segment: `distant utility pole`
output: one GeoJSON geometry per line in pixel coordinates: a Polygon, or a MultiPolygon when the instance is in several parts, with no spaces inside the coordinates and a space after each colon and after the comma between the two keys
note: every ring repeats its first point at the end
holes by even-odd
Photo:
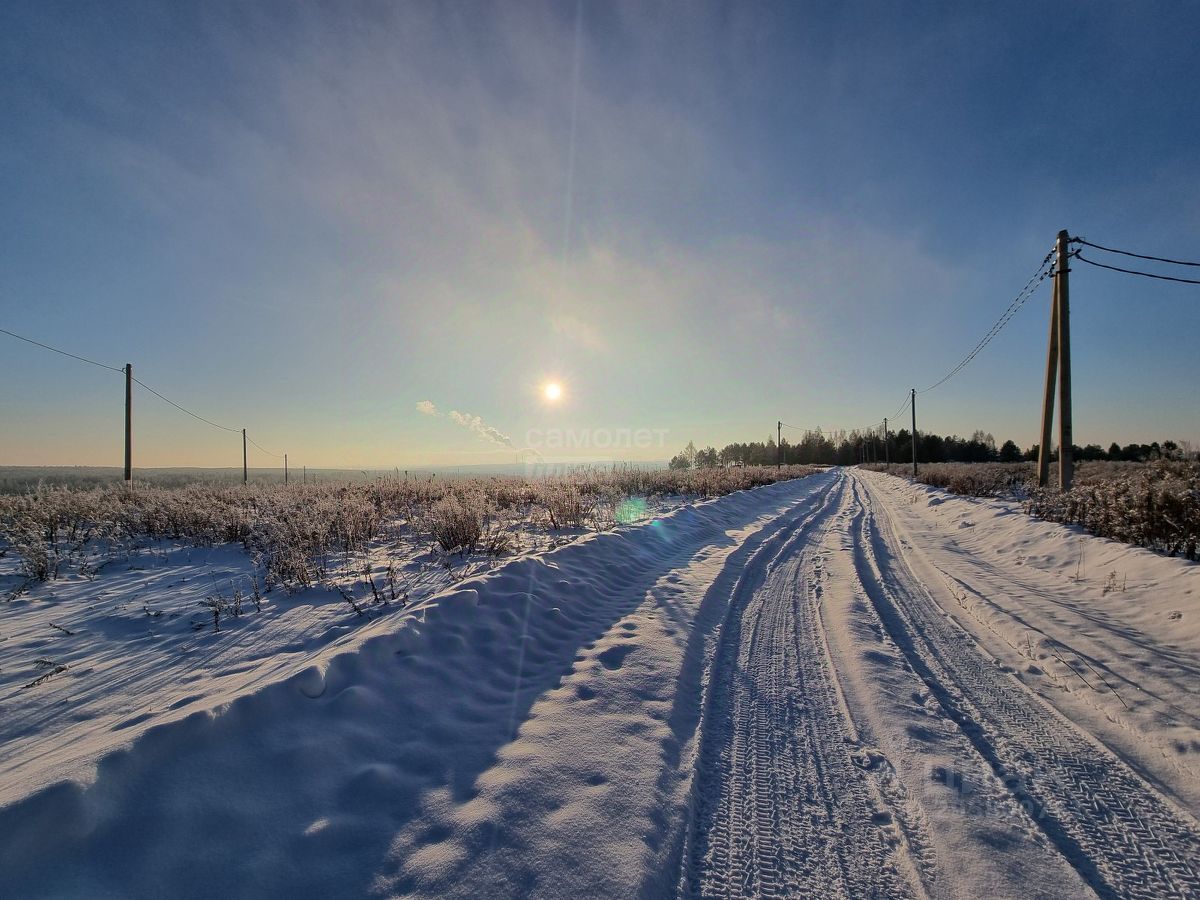
{"type": "Polygon", "coordinates": [[[127,489],[132,490],[132,365],[127,363],[125,367],[125,446],[124,479],[127,489]]]}
{"type": "Polygon", "coordinates": [[[285,483],[285,487],[288,483],[288,455],[286,452],[284,455],[284,467],[285,483]]]}
{"type": "Polygon", "coordinates": [[[914,480],[918,475],[917,450],[917,430],[915,404],[915,399],[916,391],[912,387],[910,397],[911,397],[912,425],[912,456],[913,472],[914,480]]]}
{"type": "Polygon", "coordinates": [[[248,482],[247,453],[247,444],[246,429],[242,428],[243,442],[243,483],[245,486],[248,482]]]}
{"type": "Polygon", "coordinates": [[[781,445],[781,429],[782,425],[781,421],[777,421],[777,470],[781,469],[781,458],[782,454],[781,445]]]}
{"type": "Polygon", "coordinates": [[[888,419],[885,417],[883,421],[883,434],[885,457],[885,464],[890,466],[890,451],[889,444],[888,419]]]}
{"type": "Polygon", "coordinates": [[[1070,489],[1073,478],[1073,453],[1069,319],[1068,247],[1069,237],[1067,230],[1062,230],[1057,234],[1055,271],[1053,284],[1045,386],[1043,398],[1041,433],[1038,466],[1038,484],[1043,487],[1048,486],[1054,411],[1054,396],[1056,381],[1059,391],[1059,486],[1062,491],[1070,489]]]}

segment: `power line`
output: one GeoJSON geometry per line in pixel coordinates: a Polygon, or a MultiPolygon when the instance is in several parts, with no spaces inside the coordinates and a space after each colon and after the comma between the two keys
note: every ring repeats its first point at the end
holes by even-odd
{"type": "Polygon", "coordinates": [[[80,356],[23,336],[7,330],[0,328],[0,332],[22,341],[83,362],[121,373],[125,370],[120,367],[115,367],[87,358],[80,356]]]}
{"type": "Polygon", "coordinates": [[[933,390],[950,380],[971,362],[1000,332],[1050,273],[1049,263],[1054,253],[1053,249],[1044,258],[1038,270],[1029,280],[1001,316],[967,356],[962,359],[955,367],[938,381],[917,393],[922,394],[933,390]]]}
{"type": "Polygon", "coordinates": [[[1175,277],[1128,269],[1097,262],[1083,257],[1078,250],[1072,255],[1078,260],[1093,266],[1133,275],[1155,279],[1187,284],[1200,285],[1200,280],[1175,277]]]}
{"type": "MultiPolygon", "coordinates": [[[[0,332],[16,339],[70,358],[123,374],[126,370],[122,367],[114,367],[55,347],[10,331],[6,329],[0,328],[0,332]]],[[[227,432],[238,433],[240,429],[231,428],[217,423],[186,408],[167,397],[134,376],[131,380],[163,401],[180,411],[204,423],[227,432]]],[[[283,458],[283,454],[277,454],[267,450],[248,436],[248,441],[265,454],[277,458],[283,458]]]]}
{"type": "Polygon", "coordinates": [[[820,426],[801,426],[791,425],[787,423],[781,423],[783,427],[807,433],[820,433],[824,435],[828,434],[843,433],[855,433],[864,434],[869,432],[882,426],[882,420],[872,425],[864,427],[844,428],[839,427],[823,428],[820,426]]]}
{"type": "Polygon", "coordinates": [[[1200,262],[1183,261],[1143,254],[1101,246],[1080,237],[1070,238],[1071,243],[1083,244],[1102,251],[1148,260],[1183,266],[1200,267],[1200,262]]]}
{"type": "Polygon", "coordinates": [[[247,435],[247,441],[259,450],[269,456],[282,459],[284,455],[272,452],[267,450],[247,435]]]}
{"type": "Polygon", "coordinates": [[[196,419],[216,428],[226,431],[235,433],[239,433],[240,429],[229,428],[214,422],[176,403],[147,385],[135,377],[133,381],[153,394],[177,409],[196,419]]]}

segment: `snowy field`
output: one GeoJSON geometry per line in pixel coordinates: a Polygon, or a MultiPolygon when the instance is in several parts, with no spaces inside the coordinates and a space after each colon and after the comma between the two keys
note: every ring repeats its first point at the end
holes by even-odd
{"type": "Polygon", "coordinates": [[[1200,895],[1200,566],[1030,519],[1007,501],[966,499],[879,473],[837,469],[677,508],[646,524],[619,527],[460,576],[409,559],[409,602],[368,603],[360,616],[333,587],[243,597],[243,615],[215,624],[200,602],[251,571],[250,559],[235,545],[196,549],[166,544],[88,577],[42,584],[0,606],[0,897],[787,897],[1184,897],[1200,895]]]}

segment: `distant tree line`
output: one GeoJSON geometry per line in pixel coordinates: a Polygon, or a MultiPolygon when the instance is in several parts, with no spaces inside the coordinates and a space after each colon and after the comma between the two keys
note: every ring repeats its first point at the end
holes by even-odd
{"type": "MultiPolygon", "coordinates": [[[[738,465],[812,464],[849,465],[865,462],[904,462],[912,459],[912,435],[907,429],[889,433],[886,449],[881,433],[807,431],[795,442],[783,437],[778,445],[773,438],[762,442],[730,443],[719,451],[711,446],[699,450],[692,441],[669,461],[670,468],[683,469],[738,465]]],[[[954,435],[919,434],[917,452],[918,462],[1014,462],[1037,459],[1039,450],[1037,443],[1023,451],[1013,440],[1006,440],[998,446],[992,434],[976,430],[969,439],[954,435]]],[[[1160,443],[1120,445],[1113,442],[1106,451],[1101,445],[1074,446],[1074,458],[1079,460],[1148,461],[1159,459],[1185,459],[1198,457],[1189,442],[1166,440],[1160,443]]]]}

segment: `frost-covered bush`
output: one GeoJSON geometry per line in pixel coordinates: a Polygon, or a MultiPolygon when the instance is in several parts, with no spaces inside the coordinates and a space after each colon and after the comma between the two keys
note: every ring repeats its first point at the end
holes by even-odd
{"type": "MultiPolygon", "coordinates": [[[[1093,534],[1195,561],[1200,543],[1200,462],[1159,460],[1151,462],[1086,461],[1077,465],[1072,488],[1066,492],[1036,486],[1036,463],[955,463],[927,464],[919,467],[918,481],[968,496],[1019,496],[1027,513],[1049,521],[1081,526],[1093,534]]],[[[911,479],[909,465],[869,466],[868,468],[911,479]]]]}
{"type": "Polygon", "coordinates": [[[805,466],[716,468],[678,471],[627,466],[608,468],[586,467],[542,477],[502,476],[462,479],[384,477],[373,482],[276,485],[193,485],[171,488],[138,485],[132,493],[123,487],[37,489],[22,495],[0,495],[0,545],[17,553],[29,578],[52,578],[73,560],[81,572],[91,567],[83,554],[130,547],[142,541],[169,541],[196,546],[240,542],[259,560],[270,583],[306,586],[322,579],[339,556],[360,552],[379,539],[433,540],[447,552],[483,551],[497,556],[511,551],[515,526],[605,529],[616,524],[616,511],[625,501],[667,497],[706,498],[807,475],[816,470],[805,466]]]}
{"type": "Polygon", "coordinates": [[[471,552],[477,548],[483,536],[489,503],[481,493],[461,497],[455,494],[449,494],[433,504],[429,514],[430,527],[437,542],[447,552],[471,552]]]}
{"type": "Polygon", "coordinates": [[[1200,462],[1157,461],[1148,463],[1105,463],[1081,465],[1079,474],[1070,491],[1062,492],[1052,489],[1031,488],[1024,507],[1030,514],[1052,521],[1079,525],[1094,534],[1193,560],[1197,559],[1200,542],[1200,462]]]}
{"type": "MultiPolygon", "coordinates": [[[[1003,463],[950,463],[920,464],[917,481],[966,496],[1001,496],[1022,492],[1024,488],[1036,475],[1036,464],[1029,462],[1003,463]]],[[[913,477],[910,464],[871,464],[865,468],[907,478],[913,477]]]]}
{"type": "Polygon", "coordinates": [[[574,484],[561,482],[547,485],[539,494],[538,501],[545,510],[553,529],[584,527],[589,513],[589,506],[578,486],[574,484]]]}
{"type": "Polygon", "coordinates": [[[21,560],[20,569],[24,576],[40,581],[45,581],[57,576],[59,568],[59,560],[55,545],[48,540],[44,530],[28,523],[20,523],[10,534],[9,539],[21,560]]]}

